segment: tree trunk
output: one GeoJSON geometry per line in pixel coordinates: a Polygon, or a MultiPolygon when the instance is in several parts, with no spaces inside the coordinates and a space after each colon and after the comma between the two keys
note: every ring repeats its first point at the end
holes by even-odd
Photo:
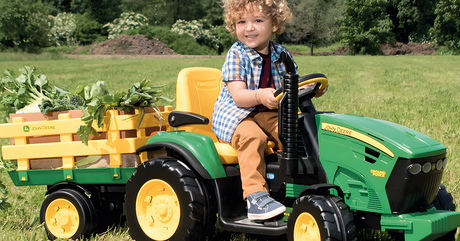
{"type": "Polygon", "coordinates": [[[310,52],[312,57],[314,55],[313,48],[314,48],[314,44],[312,43],[311,42],[310,52]]]}

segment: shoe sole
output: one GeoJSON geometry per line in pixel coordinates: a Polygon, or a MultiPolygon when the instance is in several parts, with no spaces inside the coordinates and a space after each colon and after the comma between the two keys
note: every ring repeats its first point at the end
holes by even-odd
{"type": "Polygon", "coordinates": [[[277,216],[285,212],[287,207],[283,206],[269,212],[260,214],[250,213],[248,213],[248,219],[251,220],[266,220],[277,216]]]}

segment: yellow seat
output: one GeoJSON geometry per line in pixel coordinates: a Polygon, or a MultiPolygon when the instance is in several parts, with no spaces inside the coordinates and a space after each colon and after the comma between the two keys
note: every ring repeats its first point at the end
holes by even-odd
{"type": "MultiPolygon", "coordinates": [[[[201,67],[189,67],[181,70],[178,76],[176,88],[176,110],[180,111],[196,113],[206,117],[211,120],[214,105],[217,99],[219,93],[224,84],[221,80],[222,78],[222,74],[220,70],[215,68],[201,67]]],[[[177,129],[209,136],[213,140],[222,163],[225,164],[238,164],[236,150],[228,144],[223,143],[219,143],[214,133],[211,128],[211,121],[206,125],[187,125],[178,127],[177,129]]]]}

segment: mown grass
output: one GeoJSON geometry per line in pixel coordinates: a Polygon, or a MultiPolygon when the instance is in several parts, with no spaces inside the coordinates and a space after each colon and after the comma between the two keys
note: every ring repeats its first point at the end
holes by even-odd
{"type": "MultiPolygon", "coordinates": [[[[443,178],[443,183],[452,194],[456,203],[460,204],[460,153],[460,96],[458,92],[460,88],[460,56],[371,56],[317,57],[303,56],[295,58],[301,75],[320,72],[328,76],[330,85],[328,92],[322,97],[314,100],[317,109],[368,116],[394,122],[414,129],[436,139],[447,147],[449,162],[443,178]]],[[[133,83],[149,77],[154,84],[165,84],[164,95],[174,99],[177,75],[182,68],[196,66],[214,67],[220,69],[224,61],[224,57],[213,58],[180,59],[176,58],[148,59],[94,58],[77,59],[65,58],[59,60],[49,59],[37,60],[33,59],[5,61],[0,61],[0,71],[10,68],[16,71],[25,65],[37,67],[37,74],[45,74],[54,85],[74,90],[77,85],[92,83],[96,80],[105,80],[110,90],[127,88],[133,83]]],[[[40,205],[44,198],[45,187],[14,187],[5,170],[0,170],[0,179],[7,187],[12,208],[6,211],[0,211],[0,240],[45,240],[43,228],[37,221],[40,205]]],[[[103,233],[84,240],[130,240],[126,227],[115,227],[103,233]]],[[[249,235],[229,235],[226,240],[251,240],[249,235]]],[[[0,145],[7,144],[10,140],[1,140],[0,145]]]]}
{"type": "MultiPolygon", "coordinates": [[[[286,44],[282,44],[291,51],[294,51],[304,53],[310,53],[311,48],[309,47],[311,46],[303,45],[286,44]]],[[[343,45],[339,42],[338,42],[325,47],[313,48],[313,52],[315,53],[322,52],[331,52],[342,46],[343,45]]]]}

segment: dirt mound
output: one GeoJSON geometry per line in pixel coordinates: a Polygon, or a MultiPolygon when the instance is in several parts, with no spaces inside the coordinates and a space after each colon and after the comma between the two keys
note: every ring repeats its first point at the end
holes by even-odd
{"type": "Polygon", "coordinates": [[[434,53],[436,51],[435,46],[433,46],[429,44],[423,44],[411,42],[407,43],[409,44],[404,44],[400,42],[399,42],[392,46],[390,44],[386,44],[379,46],[382,51],[384,55],[430,55],[434,53]]]}
{"type": "Polygon", "coordinates": [[[90,46],[90,55],[178,55],[172,49],[167,47],[164,43],[154,38],[149,40],[145,35],[121,35],[114,39],[109,40],[90,46]]]}
{"type": "MultiPolygon", "coordinates": [[[[428,44],[423,44],[411,42],[404,44],[399,42],[392,46],[389,44],[384,44],[380,45],[380,49],[381,49],[384,55],[429,55],[433,54],[436,50],[435,46],[428,44]]],[[[323,56],[340,56],[345,54],[350,49],[342,47],[340,47],[335,50],[331,52],[318,52],[314,55],[323,56]]],[[[293,56],[297,56],[310,55],[310,53],[304,53],[293,51],[289,51],[293,56]]]]}

